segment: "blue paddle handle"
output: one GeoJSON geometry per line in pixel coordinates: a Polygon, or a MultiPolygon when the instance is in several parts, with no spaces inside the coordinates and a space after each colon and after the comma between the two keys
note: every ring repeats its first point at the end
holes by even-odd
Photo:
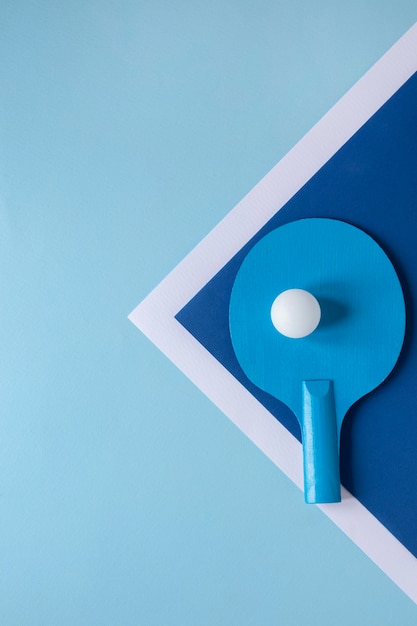
{"type": "Polygon", "coordinates": [[[314,381],[303,381],[302,385],[303,401],[302,432],[304,463],[304,494],[306,503],[328,503],[341,501],[339,455],[338,427],[335,408],[333,382],[329,380],[316,380],[314,381]]]}

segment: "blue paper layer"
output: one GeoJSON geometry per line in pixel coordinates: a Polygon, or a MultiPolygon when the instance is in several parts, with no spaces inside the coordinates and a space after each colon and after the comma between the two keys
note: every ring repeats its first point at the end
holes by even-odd
{"type": "Polygon", "coordinates": [[[399,276],[406,300],[407,324],[404,347],[395,370],[383,385],[353,406],[344,420],[341,443],[341,481],[417,558],[417,344],[414,331],[415,325],[417,289],[417,74],[414,74],[401,88],[319,171],[176,316],[184,327],[265,405],[290,432],[300,439],[300,431],[297,420],[288,408],[249,382],[237,363],[230,340],[228,319],[229,297],[236,273],[247,252],[261,237],[274,228],[297,219],[309,217],[325,217],[343,220],[362,229],[374,238],[388,254],[399,276]]]}

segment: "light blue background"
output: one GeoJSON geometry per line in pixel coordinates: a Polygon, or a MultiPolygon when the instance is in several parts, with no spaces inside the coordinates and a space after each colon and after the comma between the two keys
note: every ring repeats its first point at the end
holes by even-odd
{"type": "Polygon", "coordinates": [[[1,351],[0,476],[0,623],[4,626],[128,625],[153,626],[287,626],[416,625],[417,607],[316,508],[304,506],[302,495],[126,318],[128,313],[401,35],[417,20],[415,1],[290,2],[244,1],[226,2],[23,2],[3,0],[0,11],[0,242],[2,293],[0,320],[1,351]]]}

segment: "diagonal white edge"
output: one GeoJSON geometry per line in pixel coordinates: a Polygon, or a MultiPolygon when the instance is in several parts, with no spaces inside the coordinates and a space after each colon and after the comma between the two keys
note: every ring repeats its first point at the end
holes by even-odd
{"type": "MultiPolygon", "coordinates": [[[[303,488],[301,444],[173,317],[247,242],[341,147],[417,70],[417,22],[339,101],[185,258],[129,315],[129,319],[211,399],[299,488],[303,488]]],[[[318,505],[325,514],[417,604],[417,559],[352,495],[343,489],[341,503],[318,505]]]]}

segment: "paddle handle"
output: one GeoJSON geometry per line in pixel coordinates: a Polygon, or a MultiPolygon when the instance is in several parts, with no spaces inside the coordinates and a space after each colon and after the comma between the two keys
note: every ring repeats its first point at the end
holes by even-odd
{"type": "Polygon", "coordinates": [[[328,503],[341,501],[339,455],[338,427],[335,408],[333,382],[329,380],[302,381],[303,406],[302,433],[304,464],[304,493],[306,503],[328,503]]]}

